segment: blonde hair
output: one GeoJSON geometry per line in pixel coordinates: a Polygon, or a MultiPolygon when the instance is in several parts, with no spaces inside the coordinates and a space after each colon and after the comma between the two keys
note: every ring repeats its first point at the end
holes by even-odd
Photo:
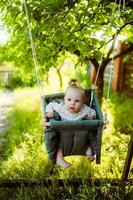
{"type": "Polygon", "coordinates": [[[85,99],[85,92],[81,85],[80,85],[78,80],[76,79],[71,79],[68,84],[68,86],[65,93],[70,89],[74,89],[78,91],[82,94],[84,99],[85,99]]]}

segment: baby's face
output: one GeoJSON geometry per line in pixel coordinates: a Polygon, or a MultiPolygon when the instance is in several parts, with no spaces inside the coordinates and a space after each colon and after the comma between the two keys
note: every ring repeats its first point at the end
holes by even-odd
{"type": "Polygon", "coordinates": [[[68,89],[65,96],[65,103],[66,109],[67,109],[69,113],[73,114],[78,113],[81,109],[83,105],[84,101],[83,95],[80,91],[76,90],[75,92],[75,89],[68,89]]]}

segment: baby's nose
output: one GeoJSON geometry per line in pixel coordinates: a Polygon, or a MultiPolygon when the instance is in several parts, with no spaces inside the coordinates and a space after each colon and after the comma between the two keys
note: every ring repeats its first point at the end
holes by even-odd
{"type": "Polygon", "coordinates": [[[75,101],[73,101],[72,100],[71,105],[75,105],[75,101]]]}

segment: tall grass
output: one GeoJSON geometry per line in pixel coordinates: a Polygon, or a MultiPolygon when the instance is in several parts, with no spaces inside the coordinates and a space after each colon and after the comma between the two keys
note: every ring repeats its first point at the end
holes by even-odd
{"type": "MultiPolygon", "coordinates": [[[[94,163],[89,163],[85,157],[77,156],[68,157],[65,159],[72,163],[72,167],[66,170],[55,166],[54,173],[51,174],[52,168],[47,156],[44,141],[44,136],[42,124],[42,116],[39,95],[37,89],[17,89],[14,94],[14,105],[10,114],[9,115],[12,125],[10,129],[6,134],[6,143],[1,153],[0,170],[0,180],[19,179],[32,179],[43,180],[47,178],[55,179],[80,178],[84,179],[89,178],[95,179],[96,178],[109,178],[113,179],[117,178],[121,178],[123,168],[130,138],[130,134],[124,134],[123,129],[132,130],[132,120],[127,119],[127,114],[123,111],[125,106],[131,117],[131,109],[133,102],[130,98],[123,96],[124,101],[114,95],[113,98],[110,102],[110,108],[108,112],[109,124],[103,132],[102,158],[101,165],[97,165],[94,163]]],[[[58,199],[58,197],[54,198],[52,197],[55,195],[59,196],[59,199],[94,199],[94,195],[98,199],[106,197],[110,194],[109,199],[120,199],[121,192],[119,190],[111,196],[111,186],[106,184],[100,190],[90,185],[90,189],[85,185],[80,187],[76,194],[74,188],[68,187],[64,188],[65,192],[63,193],[54,184],[50,189],[42,188],[35,188],[34,190],[23,188],[15,190],[14,195],[11,199],[15,198],[18,199],[58,199]],[[27,198],[29,194],[30,198],[27,198]]],[[[129,173],[129,178],[133,178],[133,174],[129,173]]],[[[0,195],[4,194],[3,189],[0,195]]]]}

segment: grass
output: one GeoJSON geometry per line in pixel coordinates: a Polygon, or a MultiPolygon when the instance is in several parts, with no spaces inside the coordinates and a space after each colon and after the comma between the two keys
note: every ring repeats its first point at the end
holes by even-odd
{"type": "MultiPolygon", "coordinates": [[[[132,125],[133,114],[131,110],[133,104],[133,100],[123,95],[119,97],[113,95],[110,104],[110,108],[108,112],[108,117],[110,122],[106,129],[103,132],[102,158],[101,165],[97,165],[93,163],[90,164],[85,157],[75,156],[65,158],[72,163],[72,167],[66,170],[56,167],[55,172],[51,174],[52,167],[48,159],[44,143],[44,138],[42,124],[41,125],[42,117],[38,91],[35,89],[17,89],[14,94],[14,101],[15,103],[9,117],[12,123],[11,129],[5,134],[6,142],[1,153],[0,168],[0,180],[25,179],[30,179],[43,180],[50,177],[52,180],[61,179],[74,179],[83,178],[81,179],[91,178],[94,180],[98,178],[120,179],[121,177],[130,138],[130,134],[133,129],[132,125]],[[126,106],[127,111],[123,110],[126,106]],[[128,116],[132,116],[129,119],[128,116]]],[[[64,199],[105,199],[119,199],[126,198],[130,200],[133,196],[132,189],[129,185],[123,194],[120,188],[112,188],[110,184],[102,182],[104,183],[99,188],[92,185],[88,187],[86,184],[82,185],[78,189],[68,186],[64,188],[58,188],[56,184],[48,188],[41,187],[29,188],[24,187],[15,189],[7,189],[6,191],[1,188],[0,191],[0,196],[2,200],[6,195],[6,199],[64,199]],[[9,191],[12,191],[12,196],[8,196],[9,191]]],[[[129,178],[133,178],[133,174],[129,172],[129,178]]],[[[104,108],[105,103],[104,101],[103,106],[104,108]]],[[[132,164],[131,168],[133,168],[132,164]]]]}

